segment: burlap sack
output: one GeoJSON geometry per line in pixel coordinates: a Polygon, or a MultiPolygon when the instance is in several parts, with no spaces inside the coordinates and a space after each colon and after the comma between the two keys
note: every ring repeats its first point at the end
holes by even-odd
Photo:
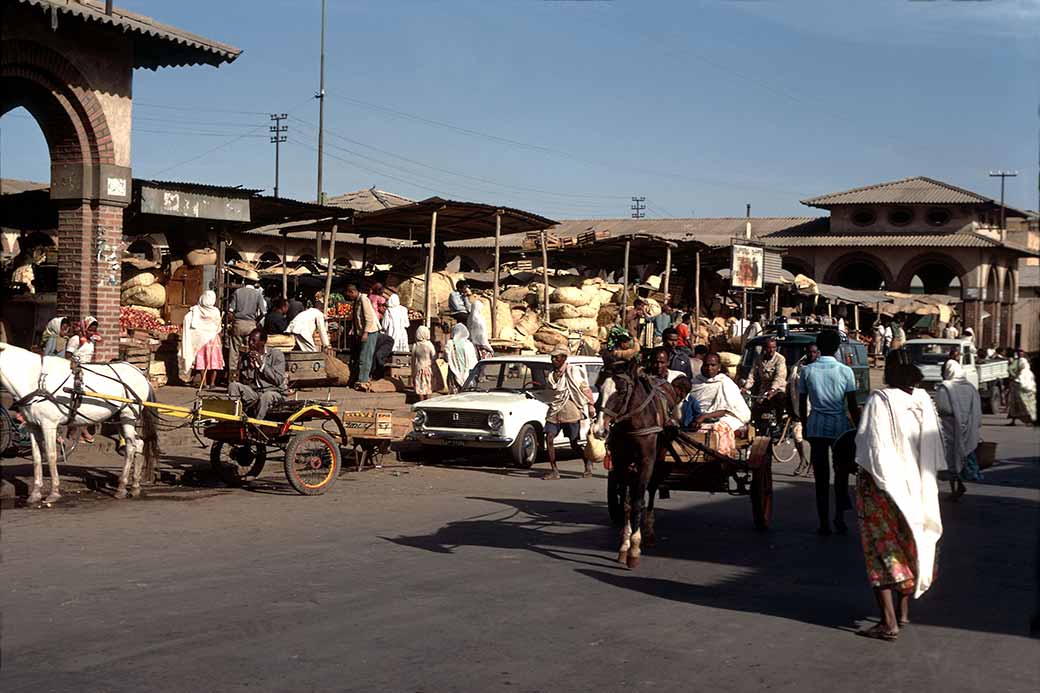
{"type": "Polygon", "coordinates": [[[583,332],[590,332],[595,335],[598,329],[598,325],[595,319],[589,318],[573,318],[571,319],[562,319],[555,322],[571,330],[583,332]]]}
{"type": "Polygon", "coordinates": [[[121,284],[121,290],[125,291],[125,290],[140,286],[148,286],[154,284],[156,281],[156,277],[154,273],[150,272],[139,272],[121,284]]]}
{"type": "Polygon", "coordinates": [[[515,286],[504,289],[500,293],[500,297],[501,299],[510,303],[525,303],[530,291],[529,287],[525,286],[515,286]]]}
{"type": "Polygon", "coordinates": [[[165,305],[166,297],[166,292],[165,287],[159,284],[153,284],[146,286],[137,286],[126,290],[121,293],[121,305],[130,305],[143,306],[153,308],[160,308],[165,305]]]}
{"type": "Polygon", "coordinates": [[[217,257],[217,250],[210,248],[203,248],[190,251],[186,254],[185,259],[186,264],[193,266],[197,266],[212,265],[216,263],[217,257]]]}
{"type": "Polygon", "coordinates": [[[348,385],[350,378],[350,366],[334,356],[326,355],[325,362],[326,372],[330,380],[334,381],[334,384],[344,386],[348,385]]]}
{"type": "Polygon", "coordinates": [[[538,332],[542,325],[542,321],[538,314],[532,310],[527,310],[523,318],[518,322],[514,322],[514,327],[518,333],[525,335],[533,335],[538,332]]]}
{"type": "Polygon", "coordinates": [[[567,345],[568,340],[567,335],[562,332],[551,328],[547,326],[543,326],[534,335],[535,341],[556,346],[567,345]]]}
{"type": "Polygon", "coordinates": [[[551,295],[551,301],[555,303],[562,303],[569,304],[573,306],[582,306],[587,304],[592,299],[581,289],[577,287],[562,287],[555,290],[551,295]]]}
{"type": "Polygon", "coordinates": [[[577,307],[567,303],[557,303],[549,305],[549,315],[551,320],[555,321],[563,319],[570,319],[582,317],[579,313],[579,309],[577,307]]]}
{"type": "Polygon", "coordinates": [[[585,306],[580,306],[575,308],[576,316],[574,317],[597,319],[598,317],[601,306],[598,297],[585,306]]]}

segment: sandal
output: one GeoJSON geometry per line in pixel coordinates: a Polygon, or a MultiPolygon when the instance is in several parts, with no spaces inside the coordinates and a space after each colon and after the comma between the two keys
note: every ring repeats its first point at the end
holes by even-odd
{"type": "Polygon", "coordinates": [[[856,631],[857,635],[868,638],[891,642],[896,640],[898,636],[898,631],[887,631],[881,623],[869,628],[856,631]]]}

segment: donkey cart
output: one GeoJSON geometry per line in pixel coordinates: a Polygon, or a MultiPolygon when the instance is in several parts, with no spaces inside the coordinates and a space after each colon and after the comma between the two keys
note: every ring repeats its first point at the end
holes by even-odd
{"type": "MultiPolygon", "coordinates": [[[[771,523],[773,489],[771,463],[773,438],[768,435],[756,435],[753,427],[749,425],[746,437],[736,439],[736,456],[732,457],[718,453],[718,441],[711,431],[679,431],[675,440],[665,444],[665,453],[671,458],[657,463],[667,465],[670,469],[660,488],[662,498],[668,498],[668,487],[688,490],[750,496],[753,521],[757,530],[766,531],[771,523]]],[[[611,520],[616,524],[623,522],[623,508],[619,482],[613,470],[608,475],[608,507],[611,520]]]]}

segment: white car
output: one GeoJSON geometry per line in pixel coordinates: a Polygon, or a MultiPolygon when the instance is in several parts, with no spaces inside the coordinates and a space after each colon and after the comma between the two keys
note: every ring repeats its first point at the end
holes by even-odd
{"type": "MultiPolygon", "coordinates": [[[[406,438],[422,445],[424,457],[437,457],[446,454],[487,453],[494,450],[508,451],[511,463],[516,466],[529,467],[537,461],[543,445],[543,430],[551,394],[546,384],[546,375],[553,369],[549,356],[517,356],[486,359],[477,364],[459,393],[430,399],[413,405],[413,430],[406,438]]],[[[584,371],[593,389],[603,362],[599,357],[569,357],[568,363],[584,371]]],[[[568,445],[562,433],[554,441],[556,446],[568,445]]],[[[581,425],[582,441],[588,433],[588,420],[581,425]]]]}

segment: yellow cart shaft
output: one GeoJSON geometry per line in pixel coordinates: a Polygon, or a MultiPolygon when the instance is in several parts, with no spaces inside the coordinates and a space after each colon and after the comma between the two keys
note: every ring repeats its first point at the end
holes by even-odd
{"type": "MultiPolygon", "coordinates": [[[[220,412],[214,412],[206,410],[195,411],[183,406],[144,401],[139,402],[128,398],[89,391],[83,391],[83,397],[130,404],[140,404],[146,407],[156,409],[176,418],[193,418],[196,414],[200,417],[227,421],[247,423],[257,426],[280,428],[283,424],[279,422],[237,416],[220,412]]],[[[311,429],[298,424],[289,425],[289,430],[301,431],[311,429]]]]}

